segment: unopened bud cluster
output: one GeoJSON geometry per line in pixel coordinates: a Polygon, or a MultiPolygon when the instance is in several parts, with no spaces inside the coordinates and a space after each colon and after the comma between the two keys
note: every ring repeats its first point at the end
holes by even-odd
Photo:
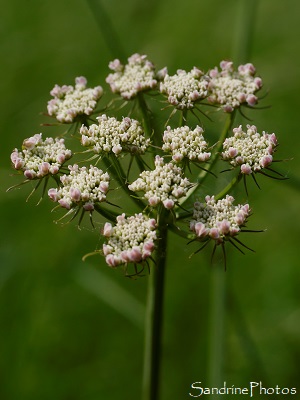
{"type": "Polygon", "coordinates": [[[162,149],[166,152],[170,152],[172,155],[172,159],[176,162],[180,162],[185,158],[192,161],[205,162],[210,158],[211,153],[206,151],[208,145],[203,136],[203,129],[198,126],[193,130],[187,126],[180,127],[175,129],[171,129],[169,125],[164,133],[163,138],[164,145],[163,143],[162,149]]]}
{"type": "Polygon", "coordinates": [[[107,243],[103,245],[103,251],[107,264],[112,267],[115,267],[121,264],[126,264],[129,262],[140,263],[150,257],[155,247],[155,240],[157,239],[156,230],[156,223],[155,219],[151,219],[141,213],[126,218],[124,213],[117,217],[117,222],[115,226],[110,223],[105,223],[104,227],[103,234],[107,239],[107,243]]]}
{"type": "Polygon", "coordinates": [[[233,167],[239,167],[242,174],[248,175],[253,172],[257,172],[264,168],[266,168],[273,162],[273,154],[276,149],[277,143],[277,139],[274,133],[270,134],[263,132],[262,134],[258,134],[256,126],[247,125],[247,131],[244,132],[241,125],[237,128],[233,129],[234,136],[225,139],[223,146],[222,159],[230,162],[233,167]]]}
{"type": "Polygon", "coordinates": [[[59,203],[61,207],[68,209],[74,208],[81,205],[85,211],[94,211],[94,203],[99,203],[105,201],[107,192],[108,192],[110,179],[109,174],[104,172],[96,167],[91,165],[90,168],[84,167],[79,168],[77,164],[72,165],[68,167],[70,172],[68,175],[64,175],[60,177],[62,187],[49,189],[48,194],[51,200],[59,203]]]}
{"type": "Polygon", "coordinates": [[[164,79],[160,84],[160,92],[166,95],[169,103],[178,109],[184,110],[185,109],[190,109],[194,107],[196,102],[206,97],[208,92],[207,93],[208,85],[208,79],[200,69],[195,67],[189,72],[184,71],[186,70],[179,69],[176,74],[171,76],[167,74],[165,75],[164,79]]]}
{"type": "Polygon", "coordinates": [[[205,196],[205,203],[198,202],[194,202],[193,220],[190,221],[190,230],[194,232],[198,238],[202,240],[209,239],[215,240],[217,244],[222,243],[226,238],[235,236],[239,233],[241,226],[245,225],[247,219],[250,214],[249,204],[233,206],[234,198],[227,194],[226,197],[220,200],[216,201],[214,196],[205,196]]]}
{"type": "Polygon", "coordinates": [[[82,146],[91,147],[94,152],[98,154],[103,152],[106,153],[113,153],[118,156],[122,152],[129,152],[133,154],[144,154],[150,143],[150,139],[146,139],[141,124],[137,121],[128,117],[124,118],[120,121],[113,117],[109,117],[104,114],[97,118],[99,125],[93,124],[89,127],[83,125],[80,130],[82,146]]]}
{"type": "Polygon", "coordinates": [[[244,65],[240,65],[236,71],[231,61],[223,61],[220,63],[221,71],[216,67],[209,72],[210,81],[209,82],[209,94],[208,101],[213,104],[220,105],[225,112],[230,112],[244,104],[251,106],[254,106],[257,102],[257,97],[255,94],[262,86],[262,80],[258,77],[254,77],[255,73],[255,67],[250,63],[244,65]]]}
{"type": "Polygon", "coordinates": [[[183,177],[183,173],[182,169],[171,162],[164,165],[164,161],[162,157],[156,155],[155,162],[155,169],[151,171],[143,171],[138,179],[128,186],[131,191],[138,192],[140,191],[145,192],[144,197],[147,199],[150,206],[155,207],[161,202],[166,209],[172,209],[175,205],[178,199],[186,195],[188,190],[192,186],[188,179],[183,177]]]}
{"type": "Polygon", "coordinates": [[[72,123],[77,116],[83,115],[88,116],[92,114],[96,107],[98,101],[103,94],[103,90],[101,86],[98,86],[94,88],[86,88],[87,81],[85,77],[77,77],[75,81],[75,87],[66,85],[60,86],[56,84],[50,93],[54,98],[49,101],[47,107],[49,116],[55,116],[58,121],[62,123],[72,123]]]}
{"type": "Polygon", "coordinates": [[[53,175],[58,173],[61,167],[72,155],[72,151],[65,148],[64,139],[60,138],[55,139],[51,138],[42,139],[42,134],[40,133],[28,138],[23,141],[22,150],[14,149],[11,155],[11,160],[15,169],[23,171],[26,178],[30,180],[33,179],[40,179],[49,174],[53,175]]]}
{"type": "Polygon", "coordinates": [[[113,93],[120,94],[124,99],[128,100],[134,98],[140,92],[155,88],[157,84],[154,64],[149,61],[145,55],[141,55],[137,53],[128,58],[128,64],[123,65],[118,58],[109,63],[109,67],[114,73],[108,75],[106,81],[110,86],[113,93]]]}

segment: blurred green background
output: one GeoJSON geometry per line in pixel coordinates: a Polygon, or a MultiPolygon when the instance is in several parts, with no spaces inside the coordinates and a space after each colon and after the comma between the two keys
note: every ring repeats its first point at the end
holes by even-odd
{"type": "MultiPolygon", "coordinates": [[[[74,224],[62,226],[52,222],[58,217],[50,213],[53,205],[45,200],[37,207],[34,200],[25,203],[28,187],[6,193],[6,189],[20,180],[12,175],[9,157],[13,148],[19,147],[24,138],[40,132],[55,134],[55,129],[38,126],[46,120],[40,113],[45,112],[50,90],[56,84],[73,84],[75,76],[84,75],[91,86],[102,85],[109,90],[104,81],[108,73],[108,62],[117,57],[118,47],[111,48],[98,27],[104,19],[89,7],[93,2],[74,0],[37,1],[33,0],[2,2],[0,31],[1,70],[0,91],[1,127],[0,218],[1,233],[0,252],[0,400],[57,400],[140,399],[143,347],[143,316],[148,277],[135,280],[126,279],[121,271],[109,269],[102,258],[96,257],[81,261],[82,256],[96,248],[100,238],[88,226],[79,231],[74,224]]],[[[259,0],[254,25],[250,62],[254,63],[269,93],[262,103],[273,107],[250,114],[259,129],[277,133],[280,143],[277,158],[293,158],[288,162],[278,165],[279,169],[290,176],[289,183],[260,178],[262,191],[250,184],[250,204],[254,211],[248,226],[254,229],[268,229],[264,234],[248,234],[244,242],[256,250],[255,255],[249,252],[244,256],[236,251],[229,252],[226,276],[226,296],[223,377],[230,385],[243,386],[254,380],[262,380],[266,387],[300,387],[300,298],[299,294],[300,172],[299,156],[300,138],[298,127],[300,81],[299,72],[300,2],[296,0],[285,2],[259,0]]],[[[160,68],[166,65],[173,74],[177,68],[190,69],[196,65],[206,70],[219,64],[222,59],[231,59],[234,50],[241,0],[162,0],[101,0],[107,15],[118,36],[126,58],[136,51],[145,54],[160,68]]],[[[171,236],[173,249],[170,253],[166,283],[162,375],[162,400],[189,399],[190,383],[197,381],[207,382],[211,274],[210,255],[204,252],[190,259],[191,248],[171,236]]]]}

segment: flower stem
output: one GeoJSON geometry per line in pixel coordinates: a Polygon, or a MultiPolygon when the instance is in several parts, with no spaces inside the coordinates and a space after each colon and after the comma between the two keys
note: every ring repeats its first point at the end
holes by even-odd
{"type": "Polygon", "coordinates": [[[168,227],[166,219],[167,215],[166,210],[162,210],[158,224],[158,243],[156,253],[156,260],[155,264],[151,270],[149,277],[147,302],[146,309],[145,332],[144,365],[142,396],[142,400],[159,400],[159,383],[161,352],[161,342],[163,311],[163,303],[164,283],[166,262],[167,250],[167,237],[168,227]]]}
{"type": "MultiPolygon", "coordinates": [[[[211,282],[210,305],[210,317],[209,330],[210,334],[209,347],[208,377],[209,387],[215,387],[221,385],[222,377],[223,355],[224,325],[225,281],[226,274],[220,264],[223,260],[213,266],[211,273],[211,282]]],[[[216,397],[212,396],[212,400],[216,397]]]]}

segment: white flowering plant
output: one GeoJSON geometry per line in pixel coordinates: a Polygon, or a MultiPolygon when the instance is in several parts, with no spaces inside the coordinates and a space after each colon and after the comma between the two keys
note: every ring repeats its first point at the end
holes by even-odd
{"type": "MultiPolygon", "coordinates": [[[[232,61],[222,61],[219,66],[205,72],[194,66],[189,72],[179,68],[174,75],[165,67],[158,70],[146,55],[133,54],[124,65],[118,58],[108,64],[111,71],[106,80],[115,98],[97,111],[98,101],[105,99],[105,90],[100,86],[88,89],[86,77],[76,77],[74,86],[56,84],[50,93],[53,98],[48,101],[48,116],[56,119],[55,124],[73,127],[73,134],[69,128],[61,137],[43,139],[44,133],[35,134],[24,140],[21,149],[15,148],[11,155],[12,167],[26,178],[20,184],[36,182],[33,192],[43,183],[42,196],[58,204],[54,207],[66,209],[66,215],[73,221],[78,215],[78,226],[87,213],[97,234],[96,221],[101,227],[102,249],[91,249],[91,254],[101,254],[110,268],[123,268],[127,276],[136,277],[149,272],[154,285],[161,291],[168,250],[168,234],[170,230],[182,238],[183,247],[190,242],[196,246],[192,256],[212,242],[212,257],[219,247],[222,251],[225,269],[227,265],[226,249],[228,244],[244,254],[244,250],[251,250],[240,237],[246,232],[263,232],[245,227],[252,212],[247,201],[234,205],[233,188],[240,182],[244,183],[244,198],[248,198],[247,176],[251,176],[258,187],[257,173],[276,179],[286,179],[273,165],[278,144],[275,133],[260,132],[255,125],[235,125],[235,117],[238,111],[243,118],[245,110],[255,108],[260,99],[259,94],[263,84],[253,64],[249,63],[235,67],[232,61]],[[217,120],[219,133],[213,135],[204,125],[207,120],[217,120]],[[229,180],[220,188],[219,175],[225,171],[231,171],[229,180]],[[66,148],[65,140],[81,146],[82,150],[77,152],[66,148]],[[126,201],[115,203],[116,194],[120,192],[126,201]],[[129,201],[136,211],[129,213],[126,209],[129,201]],[[211,186],[209,194],[205,182],[209,177],[211,186]],[[219,169],[229,162],[229,169],[219,169]],[[117,118],[121,108],[124,116],[117,118]]],[[[145,377],[144,393],[155,393],[155,362],[153,342],[146,350],[145,355],[151,366],[152,378],[145,377]]],[[[154,310],[159,310],[159,304],[154,300],[154,310]]],[[[159,336],[154,327],[153,335],[159,336]]]]}

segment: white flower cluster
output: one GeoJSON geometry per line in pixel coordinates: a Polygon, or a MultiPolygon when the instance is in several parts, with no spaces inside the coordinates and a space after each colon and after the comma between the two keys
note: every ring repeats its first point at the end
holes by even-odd
{"type": "Polygon", "coordinates": [[[41,133],[28,138],[23,141],[22,152],[15,148],[11,155],[11,160],[15,169],[23,171],[24,175],[27,179],[39,179],[49,174],[58,174],[59,170],[66,160],[70,159],[72,155],[72,151],[65,148],[64,139],[60,138],[52,139],[54,138],[46,138],[43,142],[41,133]]]}
{"type": "Polygon", "coordinates": [[[235,167],[239,167],[242,174],[250,175],[253,172],[257,172],[264,168],[268,167],[272,163],[273,159],[272,155],[276,149],[277,143],[277,139],[274,133],[270,134],[263,132],[262,134],[258,134],[256,126],[247,125],[247,131],[243,132],[241,124],[239,127],[233,129],[234,136],[225,139],[223,146],[224,150],[221,155],[223,160],[227,160],[235,167]]]}
{"type": "Polygon", "coordinates": [[[172,105],[179,109],[189,109],[194,107],[194,104],[197,100],[205,98],[207,95],[208,83],[209,85],[208,79],[203,73],[202,71],[195,67],[189,72],[185,72],[187,71],[181,69],[177,70],[177,74],[171,76],[167,74],[165,75],[164,79],[160,84],[160,92],[168,96],[168,102],[172,105]]]}
{"type": "Polygon", "coordinates": [[[120,94],[124,99],[129,100],[136,96],[139,92],[155,88],[157,84],[154,65],[148,60],[146,55],[141,55],[137,53],[128,58],[128,64],[124,65],[117,59],[109,63],[109,67],[114,73],[109,74],[106,79],[106,82],[110,85],[112,92],[120,94]]]}
{"type": "Polygon", "coordinates": [[[148,201],[149,205],[154,207],[162,202],[164,207],[167,209],[172,209],[178,199],[186,195],[187,191],[191,186],[191,184],[187,178],[183,178],[183,172],[181,168],[172,163],[164,164],[163,158],[159,156],[155,156],[155,169],[152,171],[143,171],[138,179],[128,186],[129,189],[136,192],[141,191],[145,192],[144,196],[148,201]]]}
{"type": "Polygon", "coordinates": [[[55,116],[58,121],[62,123],[72,123],[78,115],[91,115],[95,109],[98,101],[103,94],[103,90],[101,86],[98,86],[94,88],[86,88],[87,81],[86,78],[81,76],[75,79],[75,87],[64,85],[63,86],[55,85],[50,93],[54,98],[49,101],[47,107],[49,116],[55,116]]]}
{"type": "Polygon", "coordinates": [[[81,138],[81,142],[83,146],[92,147],[93,151],[98,154],[102,152],[108,153],[112,152],[117,156],[123,151],[132,153],[133,154],[144,154],[150,143],[150,139],[145,139],[144,132],[139,122],[128,117],[124,118],[120,121],[113,117],[109,117],[105,115],[101,115],[100,117],[97,117],[98,125],[93,124],[88,128],[83,125],[80,130],[81,138]]]}
{"type": "Polygon", "coordinates": [[[233,63],[229,61],[223,61],[220,63],[221,71],[216,67],[209,72],[210,80],[208,101],[213,104],[220,105],[225,112],[231,112],[236,108],[240,107],[241,104],[245,103],[250,106],[254,106],[258,100],[254,93],[262,87],[262,80],[258,77],[254,77],[255,73],[255,67],[250,63],[239,66],[237,71],[234,70],[233,63]]]}
{"type": "Polygon", "coordinates": [[[109,223],[105,223],[103,234],[108,239],[106,244],[103,245],[103,252],[106,258],[107,264],[112,267],[115,267],[121,264],[127,264],[128,262],[139,263],[151,256],[152,253],[155,247],[156,233],[156,221],[147,217],[141,213],[126,218],[124,213],[117,217],[117,223],[114,227],[109,223]]]}
{"type": "Polygon", "coordinates": [[[244,225],[251,211],[248,204],[233,206],[234,199],[232,196],[226,195],[226,197],[220,200],[216,201],[214,196],[205,196],[205,203],[196,202],[194,203],[193,220],[190,221],[190,230],[196,233],[197,237],[203,240],[211,238],[215,240],[219,244],[223,242],[226,237],[230,237],[237,235],[240,230],[240,227],[244,225]]]}
{"type": "Polygon", "coordinates": [[[70,171],[69,175],[64,175],[60,177],[61,182],[63,186],[58,188],[53,188],[49,189],[48,194],[51,200],[59,203],[63,208],[70,209],[77,206],[82,206],[85,211],[93,211],[95,202],[96,203],[102,202],[106,200],[106,194],[108,191],[110,178],[108,173],[105,173],[100,169],[91,165],[90,168],[84,167],[79,168],[77,164],[68,167],[70,171]]]}
{"type": "Polygon", "coordinates": [[[180,127],[175,129],[171,129],[169,125],[164,133],[163,138],[164,143],[162,147],[163,150],[172,154],[172,158],[175,162],[179,162],[186,158],[193,161],[206,162],[212,154],[206,151],[208,145],[203,136],[203,129],[197,125],[193,131],[187,126],[180,127]]]}

